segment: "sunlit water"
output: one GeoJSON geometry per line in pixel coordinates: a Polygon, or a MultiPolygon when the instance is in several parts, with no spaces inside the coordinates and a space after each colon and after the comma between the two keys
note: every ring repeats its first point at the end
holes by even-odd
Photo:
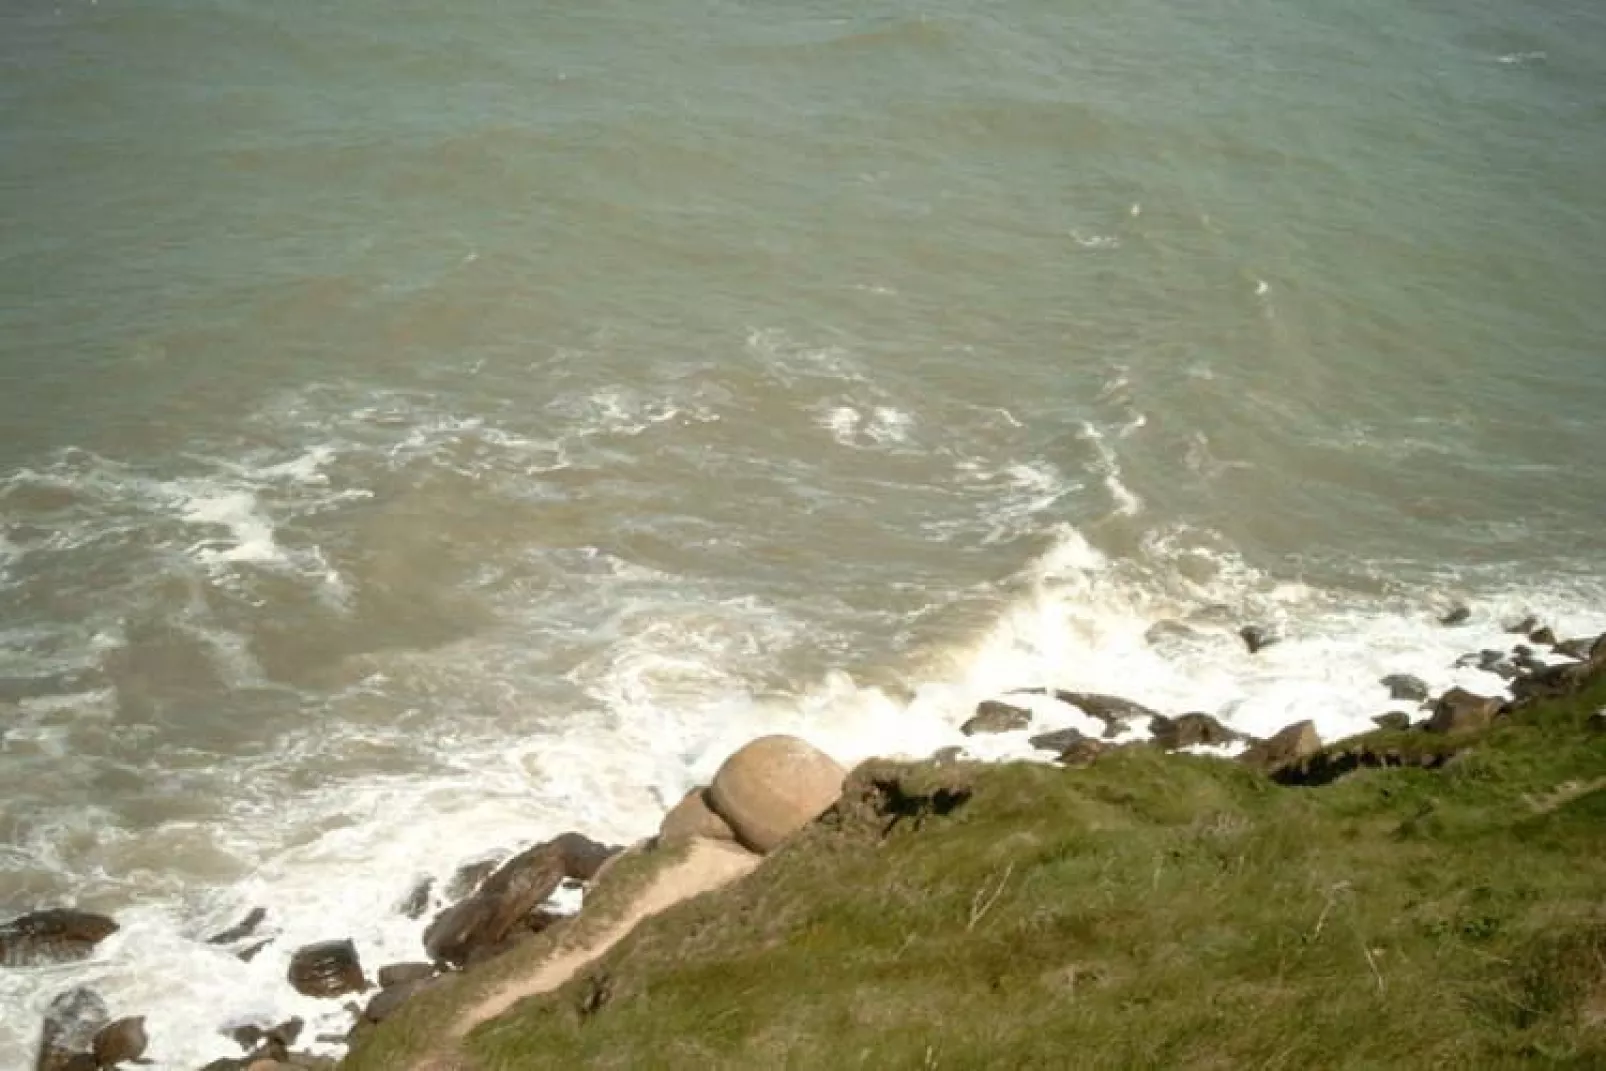
{"type": "Polygon", "coordinates": [[[1579,0],[1323,4],[791,3],[533,5],[22,0],[0,14],[0,918],[63,902],[113,912],[125,928],[82,965],[0,972],[0,1068],[29,1067],[40,1010],[63,987],[93,983],[119,1014],[147,1014],[159,1068],[187,1068],[232,1052],[219,1027],[300,1012],[338,1030],[339,1009],[296,999],[282,980],[289,951],[303,941],[352,935],[370,966],[417,955],[418,926],[394,910],[418,877],[571,827],[620,842],[652,831],[664,807],[752,734],[796,730],[845,760],[946,746],[977,699],[1022,684],[1112,690],[1173,713],[1202,708],[1254,733],[1310,716],[1333,735],[1389,707],[1382,672],[1495,689],[1500,681],[1451,664],[1530,609],[1570,634],[1606,628],[1606,343],[1606,8],[1579,0]],[[249,965],[200,940],[260,903],[277,941],[249,965]],[[1233,633],[1246,622],[1278,627],[1286,641],[1250,659],[1233,633]],[[1463,629],[1435,622],[1457,600],[1475,611],[1463,629]]]}

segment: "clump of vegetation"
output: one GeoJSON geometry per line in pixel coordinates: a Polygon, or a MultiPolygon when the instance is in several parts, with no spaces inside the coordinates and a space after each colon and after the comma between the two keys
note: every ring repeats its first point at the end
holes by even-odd
{"type": "MultiPolygon", "coordinates": [[[[1361,765],[1320,787],[1284,786],[1232,762],[1133,748],[1108,753],[1086,768],[872,763],[855,772],[843,802],[744,881],[648,920],[610,953],[555,992],[527,1000],[465,1038],[462,1059],[478,1071],[539,1067],[650,1068],[1215,1068],[1606,1067],[1606,737],[1586,720],[1606,699],[1606,684],[1582,695],[1525,709],[1484,732],[1459,738],[1442,764],[1361,765]]],[[[353,1068],[406,1068],[405,1054],[450,1003],[432,992],[432,1002],[408,1009],[348,1061],[353,1068]]],[[[1379,736],[1380,747],[1398,750],[1413,742],[1379,736]]]]}

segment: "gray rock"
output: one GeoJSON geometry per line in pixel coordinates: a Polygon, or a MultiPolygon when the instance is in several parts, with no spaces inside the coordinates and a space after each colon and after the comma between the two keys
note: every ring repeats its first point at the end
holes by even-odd
{"type": "Polygon", "coordinates": [[[1258,769],[1273,773],[1282,768],[1297,762],[1319,751],[1323,745],[1312,721],[1306,720],[1287,726],[1271,737],[1253,744],[1238,757],[1240,762],[1258,769]]]}
{"type": "Polygon", "coordinates": [[[1539,617],[1530,614],[1513,623],[1509,623],[1504,626],[1504,631],[1510,634],[1519,634],[1526,635],[1540,627],[1539,617]]]}
{"type": "Polygon", "coordinates": [[[435,977],[422,977],[383,989],[368,1002],[361,1014],[361,1019],[374,1023],[382,1022],[409,1000],[436,982],[435,977]]]}
{"type": "Polygon", "coordinates": [[[434,877],[424,877],[416,882],[408,894],[398,905],[397,910],[404,917],[415,920],[422,918],[429,908],[431,896],[434,886],[434,877]]]}
{"type": "Polygon", "coordinates": [[[1458,605],[1440,618],[1440,624],[1446,626],[1456,626],[1467,622],[1471,616],[1471,609],[1464,605],[1458,605]]]}
{"type": "Polygon", "coordinates": [[[381,967],[377,974],[378,985],[382,988],[390,988],[417,980],[431,978],[438,972],[432,963],[413,962],[391,964],[381,967]]]}
{"type": "Polygon", "coordinates": [[[566,876],[588,882],[617,849],[605,846],[575,833],[569,833],[521,852],[496,869],[472,896],[438,914],[426,929],[423,940],[426,951],[434,960],[460,967],[468,962],[476,949],[501,949],[523,919],[550,897],[566,876]]]}
{"type": "Polygon", "coordinates": [[[1460,688],[1453,688],[1438,699],[1426,726],[1427,731],[1444,734],[1449,734],[1475,731],[1489,727],[1502,709],[1503,703],[1499,698],[1480,696],[1460,688]]]}
{"type": "Polygon", "coordinates": [[[1121,734],[1134,722],[1147,722],[1158,716],[1158,712],[1139,704],[1120,697],[1096,693],[1081,693],[1062,690],[1028,689],[1016,694],[1049,694],[1059,701],[1076,707],[1088,715],[1104,722],[1106,726],[1105,737],[1113,737],[1121,734]]]}
{"type": "Polygon", "coordinates": [[[1407,674],[1391,674],[1381,679],[1380,683],[1389,690],[1390,697],[1395,700],[1418,702],[1428,699],[1429,689],[1426,683],[1416,676],[1407,674]]]}
{"type": "Polygon", "coordinates": [[[1388,712],[1374,717],[1372,721],[1381,729],[1393,731],[1401,731],[1408,730],[1411,725],[1411,719],[1409,715],[1403,712],[1388,712]]]}
{"type": "Polygon", "coordinates": [[[963,735],[994,734],[1028,728],[1031,722],[1031,711],[995,700],[986,700],[978,705],[973,716],[960,727],[963,735]]]}
{"type": "Polygon", "coordinates": [[[1072,727],[1036,735],[1028,739],[1031,746],[1039,750],[1061,753],[1087,739],[1084,734],[1072,727]]]}
{"type": "Polygon", "coordinates": [[[1150,721],[1149,728],[1155,743],[1165,750],[1176,750],[1196,746],[1217,746],[1234,742],[1243,739],[1242,735],[1224,726],[1215,717],[1201,713],[1188,713],[1175,718],[1157,716],[1150,721]]]}
{"type": "Polygon", "coordinates": [[[1557,637],[1553,630],[1544,626],[1529,633],[1527,638],[1534,644],[1553,647],[1557,642],[1557,637]]]}
{"type": "Polygon", "coordinates": [[[208,938],[207,943],[217,945],[231,944],[253,935],[266,917],[267,911],[260,906],[249,911],[245,917],[237,924],[208,938]]]}
{"type": "Polygon", "coordinates": [[[79,986],[60,994],[52,1000],[46,1011],[41,1031],[38,1054],[35,1065],[36,1071],[76,1071],[88,1058],[90,1070],[96,1066],[91,1052],[96,1034],[106,1025],[109,1016],[105,1002],[92,990],[79,986]]]}

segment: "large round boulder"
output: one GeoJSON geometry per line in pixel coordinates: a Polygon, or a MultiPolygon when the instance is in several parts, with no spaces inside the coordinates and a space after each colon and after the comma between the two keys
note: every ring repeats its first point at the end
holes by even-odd
{"type": "Polygon", "coordinates": [[[711,809],[728,823],[742,844],[755,852],[767,853],[830,807],[839,797],[846,771],[834,760],[809,743],[793,736],[775,735],[755,739],[727,758],[716,774],[705,796],[711,809]]]}

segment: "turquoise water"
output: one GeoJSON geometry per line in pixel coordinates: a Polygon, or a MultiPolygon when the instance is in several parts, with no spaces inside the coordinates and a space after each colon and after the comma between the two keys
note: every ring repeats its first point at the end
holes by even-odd
{"type": "Polygon", "coordinates": [[[417,929],[390,910],[416,876],[566,827],[629,839],[742,739],[779,726],[809,733],[842,757],[943,745],[978,696],[1025,682],[1114,689],[1163,708],[1207,708],[1256,732],[1308,715],[1341,732],[1387,705],[1375,676],[1402,668],[1448,684],[1453,659],[1529,608],[1574,631],[1606,627],[1606,469],[1596,463],[1606,394],[1606,12],[1588,3],[923,4],[592,4],[579,11],[496,4],[103,2],[11,5],[0,15],[0,891],[0,916],[63,901],[114,911],[128,926],[86,967],[0,974],[0,1067],[25,1066],[38,1011],[62,985],[88,978],[126,1012],[149,1012],[160,1066],[189,1067],[221,1054],[221,1021],[307,1010],[278,991],[295,942],[353,933],[374,963],[410,955],[417,929]],[[195,941],[261,901],[281,930],[257,965],[238,965],[195,941]],[[1251,663],[1231,636],[1243,621],[1272,622],[1289,638],[1251,663]],[[1470,630],[1448,635],[1433,620],[1455,600],[1474,608],[1470,630]],[[1152,639],[1161,621],[1193,629],[1181,646],[1152,639]]]}

